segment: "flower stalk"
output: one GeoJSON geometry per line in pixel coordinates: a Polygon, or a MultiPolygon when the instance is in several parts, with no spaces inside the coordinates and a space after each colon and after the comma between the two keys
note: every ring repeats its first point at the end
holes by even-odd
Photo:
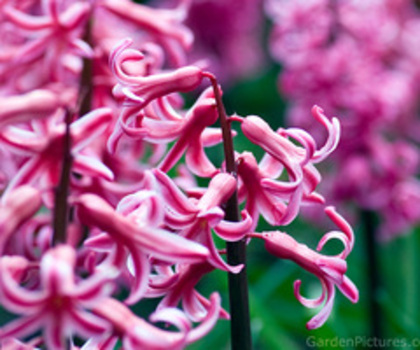
{"type": "MultiPolygon", "coordinates": [[[[91,106],[93,91],[92,81],[93,77],[93,62],[91,57],[83,57],[83,68],[81,73],[80,82],[79,94],[81,98],[79,113],[79,117],[87,113],[92,109],[91,106]]],[[[84,38],[84,41],[90,44],[92,41],[92,20],[87,21],[84,38]]]]}
{"type": "MultiPolygon", "coordinates": [[[[249,307],[248,284],[246,268],[246,240],[244,238],[238,241],[226,243],[227,251],[227,262],[231,265],[235,265],[244,264],[241,272],[237,274],[232,273],[228,273],[229,297],[231,320],[231,350],[246,350],[251,349],[251,337],[249,307]]],[[[237,176],[237,166],[234,157],[234,149],[230,124],[226,114],[221,95],[219,86],[215,77],[210,73],[204,73],[210,80],[213,88],[223,135],[223,140],[226,171],[235,177],[237,176]]],[[[225,204],[225,219],[228,221],[239,222],[240,218],[237,191],[235,191],[225,204]]]]}
{"type": "Polygon", "coordinates": [[[71,139],[70,126],[73,113],[67,108],[65,119],[66,131],[63,140],[63,160],[61,174],[59,183],[55,191],[55,201],[53,219],[53,238],[54,244],[63,243],[66,241],[66,233],[69,214],[68,200],[71,170],[73,159],[71,153],[71,139]]]}
{"type": "Polygon", "coordinates": [[[368,294],[370,326],[370,336],[380,339],[382,334],[381,323],[381,312],[378,298],[378,294],[380,287],[380,281],[378,261],[378,248],[375,239],[377,232],[377,225],[374,211],[363,210],[361,214],[361,219],[364,226],[364,232],[366,239],[366,252],[368,259],[367,269],[368,287],[368,294]]]}

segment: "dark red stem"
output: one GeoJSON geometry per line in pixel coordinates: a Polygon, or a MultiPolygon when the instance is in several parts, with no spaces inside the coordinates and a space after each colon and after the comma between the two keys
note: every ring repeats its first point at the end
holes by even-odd
{"type": "Polygon", "coordinates": [[[68,109],[65,117],[66,129],[64,139],[62,169],[59,183],[55,190],[55,202],[53,214],[53,236],[54,244],[63,243],[66,241],[66,233],[69,215],[68,200],[71,170],[73,159],[71,153],[71,139],[70,126],[72,118],[72,113],[68,109]]]}
{"type": "MultiPolygon", "coordinates": [[[[229,292],[231,323],[231,350],[251,350],[251,337],[248,290],[248,282],[246,268],[246,239],[235,242],[227,242],[227,262],[233,266],[241,264],[244,266],[239,274],[228,273],[229,292]]],[[[226,171],[231,174],[236,178],[237,174],[237,167],[234,156],[234,150],[231,129],[222,100],[220,88],[215,77],[210,73],[205,73],[205,76],[209,78],[213,87],[216,102],[223,135],[223,141],[225,157],[226,171]]],[[[236,222],[240,221],[239,205],[236,191],[226,203],[225,210],[225,220],[236,222]]]]}

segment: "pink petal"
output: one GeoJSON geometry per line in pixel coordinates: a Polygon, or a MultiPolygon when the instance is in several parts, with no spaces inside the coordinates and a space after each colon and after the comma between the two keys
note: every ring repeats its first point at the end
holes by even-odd
{"type": "Polygon", "coordinates": [[[220,237],[226,241],[231,241],[229,242],[238,241],[243,238],[252,230],[253,226],[253,221],[247,211],[242,211],[242,221],[238,222],[233,222],[222,220],[214,229],[215,233],[220,237]]]}
{"type": "Polygon", "coordinates": [[[301,282],[302,281],[298,280],[294,282],[294,294],[295,296],[301,304],[309,308],[315,308],[321,305],[324,301],[326,297],[327,292],[324,284],[322,284],[322,294],[317,298],[313,299],[309,299],[302,296],[300,292],[301,282]]]}
{"type": "Polygon", "coordinates": [[[102,233],[88,238],[84,241],[83,245],[88,248],[94,249],[95,251],[104,252],[111,250],[111,249],[115,243],[113,239],[106,233],[102,233]]]}
{"type": "Polygon", "coordinates": [[[46,160],[39,156],[36,156],[29,160],[20,168],[18,172],[13,178],[4,192],[1,199],[2,203],[10,197],[11,191],[22,185],[34,183],[39,177],[42,173],[51,163],[47,160],[46,160]]]}
{"type": "Polygon", "coordinates": [[[178,309],[174,308],[163,308],[153,312],[150,316],[150,320],[153,322],[163,322],[174,325],[182,332],[189,332],[192,326],[191,323],[188,319],[183,312],[178,309]]]}
{"type": "Polygon", "coordinates": [[[325,304],[319,313],[315,316],[308,322],[306,326],[309,330],[321,327],[326,321],[328,318],[332,310],[335,294],[335,289],[333,283],[326,281],[325,287],[327,291],[326,290],[327,295],[327,299],[325,304]]]}
{"type": "Polygon", "coordinates": [[[90,112],[71,124],[71,132],[73,144],[72,151],[76,152],[84,147],[94,139],[100,135],[107,129],[113,118],[113,113],[111,108],[107,108],[99,108],[90,112]]]}
{"type": "Polygon", "coordinates": [[[0,328],[0,339],[4,339],[8,337],[12,337],[21,338],[31,334],[43,327],[46,318],[38,314],[34,314],[34,315],[22,317],[8,323],[0,328]]]}
{"type": "Polygon", "coordinates": [[[45,328],[43,329],[44,341],[48,349],[55,350],[65,350],[64,341],[64,335],[70,333],[69,329],[64,328],[63,320],[60,316],[56,317],[50,314],[45,323],[45,328]]]}
{"type": "Polygon", "coordinates": [[[345,219],[339,214],[338,214],[333,206],[330,206],[325,209],[325,212],[328,216],[347,237],[348,239],[348,244],[350,251],[353,247],[354,243],[354,235],[353,231],[351,227],[345,219]]]}
{"type": "Polygon", "coordinates": [[[131,286],[130,294],[125,301],[126,304],[131,305],[137,303],[144,295],[147,289],[148,285],[148,278],[150,273],[151,267],[149,261],[147,257],[144,253],[136,251],[133,247],[130,251],[132,259],[134,266],[134,281],[131,286]]]}
{"type": "Polygon", "coordinates": [[[160,189],[164,197],[168,204],[172,207],[178,212],[182,214],[194,214],[198,212],[198,210],[180,189],[176,185],[171,178],[164,173],[158,169],[153,169],[153,173],[161,186],[160,189]]]}
{"type": "Polygon", "coordinates": [[[337,284],[337,286],[342,293],[352,302],[354,303],[358,302],[359,297],[359,293],[357,288],[351,280],[346,276],[344,276],[343,281],[341,284],[337,284]]]}
{"type": "Polygon", "coordinates": [[[70,315],[71,321],[70,325],[72,333],[75,332],[80,335],[87,339],[93,336],[102,334],[106,332],[110,328],[110,324],[108,322],[97,316],[82,310],[74,310],[76,309],[70,311],[70,315]]]}
{"type": "Polygon", "coordinates": [[[0,127],[11,123],[15,123],[30,120],[33,118],[44,118],[49,116],[62,104],[56,93],[46,89],[38,89],[24,94],[14,96],[0,97],[0,103],[3,107],[0,112],[0,127]]]}
{"type": "Polygon", "coordinates": [[[3,9],[3,13],[15,24],[21,28],[26,30],[33,31],[45,29],[51,27],[52,23],[51,19],[45,16],[32,16],[18,10],[17,10],[10,6],[5,6],[3,9]]]}
{"type": "Polygon", "coordinates": [[[44,305],[46,298],[45,293],[38,291],[33,291],[27,290],[20,286],[11,276],[6,269],[2,268],[1,271],[2,275],[0,278],[0,295],[2,298],[1,304],[9,311],[19,314],[29,315],[38,312],[44,305]]]}
{"type": "Polygon", "coordinates": [[[327,128],[328,134],[328,138],[326,142],[322,148],[316,151],[313,157],[312,156],[312,161],[317,163],[323,160],[333,152],[336,148],[340,139],[340,123],[338,119],[334,117],[331,123],[328,119],[324,114],[322,109],[315,105],[312,109],[312,113],[315,118],[327,128]]]}
{"type": "Polygon", "coordinates": [[[78,154],[74,157],[73,166],[73,170],[81,174],[95,177],[99,177],[109,181],[114,181],[114,175],[111,169],[110,169],[100,160],[97,157],[84,155],[82,154],[78,154]]]}
{"type": "Polygon", "coordinates": [[[172,233],[158,228],[138,227],[115,211],[111,206],[100,197],[91,194],[81,195],[78,201],[79,206],[78,213],[81,221],[89,225],[94,225],[118,239],[122,239],[127,242],[132,242],[138,245],[139,248],[159,259],[170,262],[177,261],[181,262],[183,261],[188,262],[201,261],[207,257],[209,253],[207,249],[203,246],[172,233]]]}
{"type": "Polygon", "coordinates": [[[196,141],[191,143],[186,153],[186,164],[191,171],[196,175],[202,177],[208,178],[216,175],[219,171],[213,164],[206,155],[199,139],[196,141]]]}
{"type": "Polygon", "coordinates": [[[207,316],[205,318],[200,324],[199,326],[195,328],[187,334],[187,343],[189,344],[194,342],[203,337],[212,329],[219,318],[221,307],[221,299],[219,293],[213,293],[210,297],[211,306],[208,310],[207,316]]]}

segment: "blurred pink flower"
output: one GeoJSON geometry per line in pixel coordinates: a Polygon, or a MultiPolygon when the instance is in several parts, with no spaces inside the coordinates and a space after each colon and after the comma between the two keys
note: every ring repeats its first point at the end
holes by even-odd
{"type": "Polygon", "coordinates": [[[74,273],[76,258],[76,251],[69,246],[62,245],[54,248],[47,252],[42,258],[40,265],[41,290],[30,290],[18,284],[20,280],[12,276],[13,267],[17,262],[18,257],[3,256],[0,261],[0,290],[2,306],[11,312],[22,315],[19,319],[10,322],[0,328],[0,338],[15,337],[24,337],[40,329],[43,331],[45,344],[50,349],[65,349],[64,339],[75,333],[86,338],[101,334],[109,328],[109,323],[87,311],[96,305],[108,294],[112,291],[112,287],[107,283],[112,277],[112,271],[94,275],[82,281],[76,281],[74,273]]]}
{"type": "Polygon", "coordinates": [[[60,81],[65,74],[66,70],[76,74],[80,73],[81,65],[81,57],[91,57],[93,53],[92,49],[86,42],[82,40],[85,30],[85,26],[89,17],[91,9],[91,5],[87,2],[71,2],[67,7],[65,2],[57,0],[41,1],[40,11],[42,15],[36,15],[28,13],[16,8],[11,4],[4,7],[3,12],[7,19],[19,28],[28,33],[28,37],[27,41],[16,47],[15,52],[11,60],[12,67],[17,67],[22,68],[37,61],[42,61],[41,69],[38,73],[42,81],[60,81]]]}
{"type": "Polygon", "coordinates": [[[307,1],[267,0],[267,12],[275,23],[270,42],[272,54],[284,67],[279,77],[279,89],[289,99],[290,107],[288,113],[289,122],[309,130],[314,134],[316,141],[325,137],[317,132],[313,120],[307,117],[306,110],[315,103],[321,104],[328,113],[339,114],[343,137],[331,161],[327,166],[330,171],[320,190],[336,204],[352,200],[362,209],[377,211],[381,218],[379,236],[387,238],[404,233],[411,226],[420,222],[420,213],[411,210],[409,214],[396,203],[400,189],[410,187],[413,192],[413,196],[405,196],[403,207],[415,207],[420,186],[416,178],[419,172],[417,156],[420,125],[418,119],[418,105],[420,66],[420,15],[411,1],[338,1],[316,0],[307,1]]]}
{"type": "Polygon", "coordinates": [[[42,204],[40,192],[36,189],[27,185],[16,188],[11,193],[10,191],[9,197],[0,204],[0,257],[3,252],[5,245],[9,239],[23,223],[34,215],[40,208],[42,204]]]}
{"type": "Polygon", "coordinates": [[[264,59],[262,46],[264,21],[263,14],[263,0],[226,1],[222,0],[200,0],[192,1],[188,11],[188,15],[185,22],[194,34],[194,45],[189,56],[189,62],[203,62],[207,69],[214,73],[224,85],[228,85],[237,80],[242,79],[256,73],[258,69],[262,67],[264,59]]]}
{"type": "MultiPolygon", "coordinates": [[[[61,112],[45,121],[33,121],[31,130],[10,126],[0,131],[0,141],[14,152],[28,156],[25,162],[11,181],[2,197],[3,202],[8,196],[11,190],[23,184],[33,184],[40,180],[45,190],[51,190],[58,183],[64,151],[64,141],[66,126],[62,119],[63,112],[61,112]]],[[[107,108],[101,108],[90,112],[86,115],[71,123],[70,128],[72,157],[74,157],[73,166],[74,171],[86,175],[102,177],[109,180],[113,180],[113,174],[97,157],[82,153],[83,149],[98,136],[106,130],[112,118],[112,111],[107,108]]]]}

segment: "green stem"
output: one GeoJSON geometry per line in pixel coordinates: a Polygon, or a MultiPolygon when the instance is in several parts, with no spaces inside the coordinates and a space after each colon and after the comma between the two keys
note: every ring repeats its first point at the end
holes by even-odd
{"type": "MultiPolygon", "coordinates": [[[[252,348],[251,343],[251,336],[249,306],[248,285],[246,266],[246,241],[243,239],[236,242],[227,242],[227,263],[234,266],[242,264],[243,268],[239,274],[228,273],[228,278],[230,307],[231,323],[231,350],[249,350],[252,348]]],[[[228,121],[222,99],[219,86],[215,77],[210,73],[204,73],[210,80],[213,87],[215,97],[223,135],[223,141],[226,167],[226,171],[236,177],[237,173],[237,168],[234,156],[233,140],[229,121],[228,121]]],[[[236,191],[228,200],[225,207],[225,220],[236,222],[240,221],[239,205],[236,191]]]]}

